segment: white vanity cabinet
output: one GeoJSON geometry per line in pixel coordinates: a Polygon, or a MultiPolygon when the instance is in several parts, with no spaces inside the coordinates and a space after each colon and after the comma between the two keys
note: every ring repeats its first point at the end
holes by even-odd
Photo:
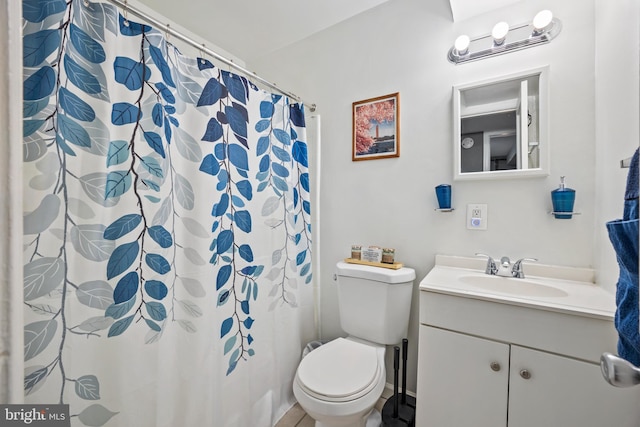
{"type": "Polygon", "coordinates": [[[637,393],[629,389],[617,389],[604,382],[598,365],[562,356],[432,327],[421,324],[419,351],[417,425],[428,427],[484,427],[505,426],[514,427],[569,426],[573,427],[638,426],[640,421],[637,407],[640,403],[637,393]]]}
{"type": "Polygon", "coordinates": [[[432,427],[507,426],[507,414],[509,371],[509,345],[468,335],[448,331],[420,324],[419,335],[419,353],[416,426],[432,427]]]}
{"type": "Polygon", "coordinates": [[[515,346],[511,346],[511,357],[509,391],[509,425],[524,427],[555,426],[621,426],[636,427],[640,425],[640,415],[638,408],[640,401],[638,390],[617,388],[605,382],[602,376],[599,365],[545,352],[515,346]]]}
{"type": "Polygon", "coordinates": [[[449,272],[442,271],[434,275],[429,275],[421,282],[416,426],[425,427],[640,427],[640,388],[615,388],[605,381],[599,368],[599,357],[603,351],[615,352],[617,337],[613,324],[613,311],[602,310],[595,285],[580,290],[586,300],[577,302],[571,300],[572,286],[581,286],[569,282],[562,297],[562,304],[557,303],[560,297],[531,298],[481,291],[469,286],[437,285],[449,272]],[[574,305],[589,305],[588,301],[595,302],[595,307],[578,307],[574,305]]]}

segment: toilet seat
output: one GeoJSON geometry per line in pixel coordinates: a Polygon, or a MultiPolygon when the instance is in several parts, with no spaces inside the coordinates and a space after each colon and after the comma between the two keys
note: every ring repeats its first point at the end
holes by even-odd
{"type": "Polygon", "coordinates": [[[309,353],[300,363],[296,376],[296,380],[301,389],[309,395],[321,400],[331,402],[344,402],[357,399],[369,393],[377,384],[382,371],[377,351],[375,347],[342,338],[338,338],[309,353]]]}

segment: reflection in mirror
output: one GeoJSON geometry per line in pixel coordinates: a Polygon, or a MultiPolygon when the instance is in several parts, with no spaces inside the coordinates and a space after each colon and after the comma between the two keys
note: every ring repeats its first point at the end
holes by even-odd
{"type": "Polygon", "coordinates": [[[468,85],[454,87],[454,150],[455,168],[454,179],[488,179],[547,174],[548,165],[544,156],[549,150],[548,143],[543,136],[546,132],[546,69],[539,69],[502,78],[468,85]]]}
{"type": "Polygon", "coordinates": [[[516,114],[515,110],[462,118],[461,125],[461,173],[518,169],[518,150],[516,134],[516,114]]]}

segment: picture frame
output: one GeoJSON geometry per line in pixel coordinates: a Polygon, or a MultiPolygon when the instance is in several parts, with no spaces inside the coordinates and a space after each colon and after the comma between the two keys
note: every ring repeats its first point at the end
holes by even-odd
{"type": "Polygon", "coordinates": [[[352,121],[353,125],[352,144],[352,161],[368,160],[399,157],[400,153],[400,138],[399,115],[400,111],[399,98],[399,92],[355,102],[352,105],[352,121]]]}

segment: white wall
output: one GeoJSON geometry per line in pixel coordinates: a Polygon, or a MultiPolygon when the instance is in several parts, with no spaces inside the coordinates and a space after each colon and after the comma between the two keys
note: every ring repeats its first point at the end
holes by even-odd
{"type": "Polygon", "coordinates": [[[0,148],[3,154],[0,158],[0,192],[2,199],[0,206],[0,282],[0,403],[22,403],[24,394],[23,375],[23,340],[22,301],[23,295],[22,282],[22,161],[22,41],[20,15],[22,10],[20,0],[8,0],[0,6],[0,93],[0,97],[3,101],[0,105],[0,148]]]}
{"type": "MultiPolygon", "coordinates": [[[[435,253],[471,255],[479,251],[497,256],[536,257],[543,263],[587,267],[606,264],[598,259],[611,256],[612,250],[599,247],[605,219],[621,209],[624,182],[619,180],[618,152],[630,153],[637,144],[638,96],[637,49],[630,51],[632,70],[618,74],[619,69],[628,65],[626,59],[607,56],[608,65],[597,64],[595,29],[608,32],[611,25],[626,34],[626,27],[618,22],[607,24],[595,12],[608,11],[634,28],[637,42],[637,16],[618,13],[618,2],[570,0],[559,2],[544,0],[524,0],[512,6],[453,24],[448,0],[393,0],[249,65],[265,78],[286,83],[287,88],[317,104],[322,117],[321,246],[322,301],[321,306],[323,339],[343,334],[339,325],[335,284],[331,279],[335,262],[349,255],[350,244],[373,244],[396,248],[397,259],[416,269],[419,280],[433,267],[435,253]],[[451,182],[452,172],[452,85],[459,84],[546,65],[550,65],[550,119],[551,175],[546,178],[474,182],[451,182]],[[446,60],[447,52],[458,34],[485,35],[499,19],[515,24],[527,22],[540,10],[550,8],[563,24],[562,33],[550,44],[455,67],[446,60]],[[401,158],[358,162],[351,162],[351,102],[400,91],[401,121],[401,158]],[[551,208],[549,191],[557,187],[560,175],[567,175],[567,185],[577,190],[576,210],[583,213],[571,220],[556,220],[547,213],[551,208]],[[596,94],[607,95],[609,81],[596,81],[596,72],[619,78],[615,99],[623,109],[632,109],[628,124],[616,119],[596,120],[596,94]],[[488,203],[488,230],[484,232],[465,230],[466,203],[488,203]],[[452,184],[454,213],[437,213],[433,186],[447,182],[452,184]],[[608,151],[606,127],[620,126],[615,142],[621,149],[596,162],[596,156],[608,151]],[[609,193],[617,205],[611,212],[599,210],[597,194],[609,193]],[[596,175],[604,178],[596,186],[596,175]]],[[[409,387],[415,390],[418,312],[417,285],[411,310],[409,387]]],[[[597,46],[604,48],[606,39],[619,40],[621,33],[599,37],[597,46]]],[[[613,98],[598,103],[598,111],[612,107],[613,98]]]]}
{"type": "MultiPolygon", "coordinates": [[[[246,65],[244,60],[234,55],[208,40],[204,40],[193,32],[191,28],[186,28],[173,21],[173,19],[185,22],[179,19],[185,11],[185,5],[180,2],[160,2],[157,0],[128,0],[128,6],[136,9],[161,23],[165,23],[172,29],[202,46],[213,51],[223,57],[231,60],[236,64],[242,67],[246,65]],[[168,11],[167,4],[175,8],[163,15],[161,11],[168,11]]],[[[216,64],[216,59],[207,56],[204,51],[170,35],[166,38],[179,49],[181,53],[187,56],[196,57],[204,56],[216,64]]],[[[138,22],[144,22],[144,19],[135,15],[130,13],[128,18],[138,22]]],[[[221,68],[225,69],[229,68],[224,63],[217,63],[221,68]]],[[[109,0],[100,0],[104,2],[109,2],[109,0]]],[[[125,13],[121,9],[119,13],[125,13]]],[[[156,28],[160,29],[163,27],[159,26],[156,28]]]]}
{"type": "MultiPolygon", "coordinates": [[[[629,157],[638,146],[640,139],[638,123],[640,112],[638,95],[640,90],[639,86],[640,14],[640,3],[636,0],[621,0],[614,2],[606,0],[596,0],[596,20],[595,24],[596,44],[595,70],[596,76],[596,209],[597,224],[601,224],[622,216],[622,204],[628,170],[617,167],[620,160],[629,157]]],[[[596,238],[596,264],[598,281],[605,286],[615,286],[618,275],[618,265],[605,228],[598,226],[596,238]]]]}

